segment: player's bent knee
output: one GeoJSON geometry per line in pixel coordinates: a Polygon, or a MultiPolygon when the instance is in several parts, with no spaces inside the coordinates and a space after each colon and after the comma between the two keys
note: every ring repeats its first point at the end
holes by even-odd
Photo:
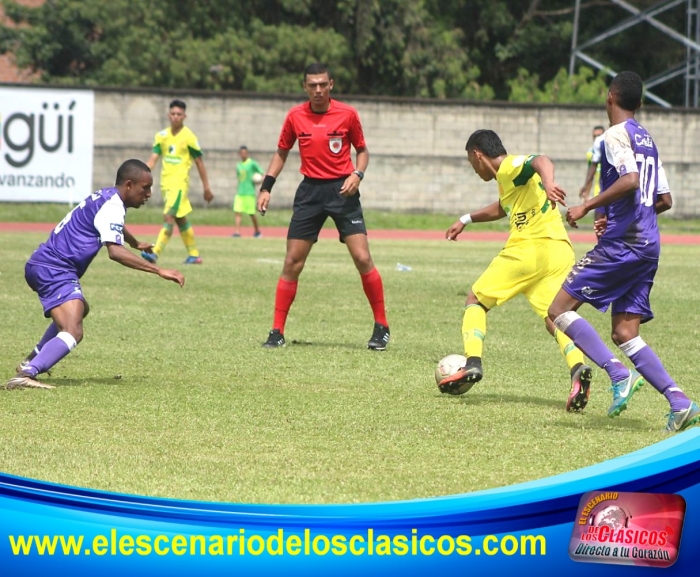
{"type": "Polygon", "coordinates": [[[77,336],[66,331],[62,331],[57,334],[57,338],[64,342],[70,351],[72,351],[82,339],[82,328],[77,336]]]}
{"type": "Polygon", "coordinates": [[[573,311],[566,311],[554,317],[550,316],[550,317],[556,328],[560,331],[565,333],[569,326],[575,321],[581,318],[577,312],[573,311]]]}

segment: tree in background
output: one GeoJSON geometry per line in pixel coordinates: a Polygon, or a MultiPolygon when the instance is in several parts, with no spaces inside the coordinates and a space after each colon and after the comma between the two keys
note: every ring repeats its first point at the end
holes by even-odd
{"type": "MultiPolygon", "coordinates": [[[[146,86],[298,93],[301,70],[312,60],[324,61],[332,68],[339,93],[395,96],[569,102],[590,102],[599,90],[603,77],[581,68],[573,78],[566,80],[572,30],[574,0],[269,0],[202,0],[190,3],[179,0],[48,0],[36,10],[20,6],[11,0],[2,0],[8,17],[24,26],[12,28],[0,26],[0,52],[13,50],[20,66],[39,71],[43,82],[97,86],[146,86]]],[[[617,70],[633,68],[646,78],[681,61],[686,56],[682,45],[662,36],[644,23],[588,51],[617,70]]],[[[606,0],[583,0],[580,38],[586,40],[630,15],[606,0]]],[[[685,10],[682,6],[657,17],[678,30],[685,30],[685,10]]],[[[654,91],[674,103],[683,97],[677,81],[654,91]]],[[[632,0],[641,10],[657,0],[632,0]]]]}

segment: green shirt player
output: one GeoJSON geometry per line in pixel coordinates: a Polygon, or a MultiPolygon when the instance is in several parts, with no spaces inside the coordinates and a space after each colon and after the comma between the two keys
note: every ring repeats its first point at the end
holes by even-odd
{"type": "Polygon", "coordinates": [[[255,213],[256,211],[256,197],[255,184],[262,182],[262,177],[264,172],[256,161],[250,157],[248,149],[244,144],[239,149],[241,161],[236,166],[238,183],[237,192],[234,198],[233,206],[233,210],[235,214],[235,231],[232,237],[240,237],[241,214],[244,213],[250,215],[254,229],[253,237],[258,238],[262,236],[255,213]]]}
{"type": "Polygon", "coordinates": [[[161,189],[165,203],[164,210],[164,224],[159,234],[152,253],[143,251],[141,256],[154,264],[172,236],[173,228],[176,222],[188,254],[185,264],[201,264],[202,260],[195,243],[194,233],[187,216],[192,210],[188,195],[189,189],[189,172],[193,162],[197,168],[202,182],[205,202],[209,203],[213,198],[202,156],[202,151],[197,138],[193,132],[184,125],[186,106],[181,100],[173,100],[169,107],[170,126],[155,135],[151,158],[146,163],[152,171],[158,160],[162,156],[161,189]]]}
{"type": "Polygon", "coordinates": [[[556,203],[565,203],[565,193],[554,180],[554,165],[546,156],[508,154],[497,134],[490,130],[478,130],[470,136],[466,145],[467,161],[483,181],[496,181],[499,192],[498,200],[479,210],[462,216],[446,232],[447,240],[455,240],[468,224],[509,218],[510,224],[509,237],[504,247],[472,286],[467,298],[462,327],[466,366],[438,383],[442,393],[463,394],[483,378],[482,357],[487,312],[521,294],[525,296],[535,313],[543,320],[545,327],[555,338],[570,369],[571,388],[566,405],[567,411],[582,411],[588,401],[592,371],[585,363],[583,354],[563,332],[557,330],[548,317],[548,309],[574,263],[574,252],[556,203]]]}

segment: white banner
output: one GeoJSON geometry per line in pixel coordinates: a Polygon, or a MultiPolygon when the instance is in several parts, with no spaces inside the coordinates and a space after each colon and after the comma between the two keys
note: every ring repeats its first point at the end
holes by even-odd
{"type": "Polygon", "coordinates": [[[65,90],[25,87],[0,87],[0,201],[53,202],[77,203],[92,192],[94,110],[94,92],[90,90],[65,90]]]}

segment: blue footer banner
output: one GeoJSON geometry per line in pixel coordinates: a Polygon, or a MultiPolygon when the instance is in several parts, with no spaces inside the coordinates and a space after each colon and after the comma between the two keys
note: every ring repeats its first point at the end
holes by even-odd
{"type": "Polygon", "coordinates": [[[555,569],[568,577],[595,572],[596,576],[636,574],[694,575],[700,566],[700,427],[677,435],[645,449],[580,470],[522,484],[480,492],[412,501],[342,505],[266,505],[183,501],[101,492],[0,474],[0,575],[191,575],[197,573],[208,575],[429,575],[448,570],[461,575],[538,575],[555,569]]]}

